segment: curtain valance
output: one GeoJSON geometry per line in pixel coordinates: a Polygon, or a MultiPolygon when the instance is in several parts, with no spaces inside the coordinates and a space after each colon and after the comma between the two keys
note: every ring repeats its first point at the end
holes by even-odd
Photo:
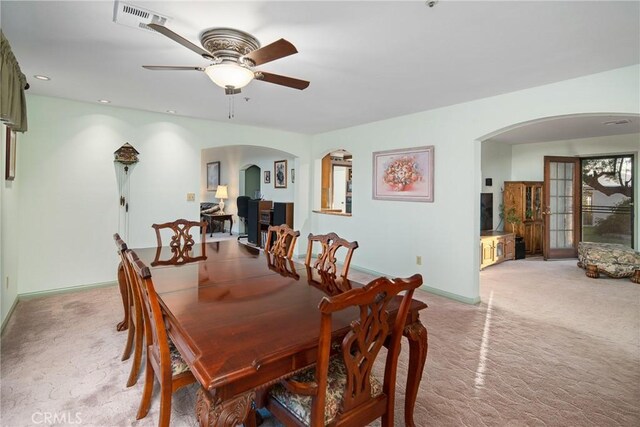
{"type": "Polygon", "coordinates": [[[0,30],[0,120],[17,132],[25,132],[27,129],[27,120],[26,103],[24,91],[28,86],[25,75],[21,71],[18,63],[12,52],[8,41],[0,30]]]}

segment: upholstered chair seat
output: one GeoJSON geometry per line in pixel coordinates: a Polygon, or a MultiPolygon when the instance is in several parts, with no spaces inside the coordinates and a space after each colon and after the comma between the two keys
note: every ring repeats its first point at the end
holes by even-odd
{"type": "MultiPolygon", "coordinates": [[[[347,371],[342,359],[342,355],[337,355],[330,358],[329,364],[326,397],[326,402],[324,418],[326,425],[332,422],[338,413],[346,387],[347,379],[347,371]]],[[[298,418],[298,420],[307,425],[311,424],[310,420],[312,408],[312,397],[289,392],[282,384],[278,384],[270,390],[270,397],[278,402],[298,418]]],[[[306,383],[314,381],[315,375],[315,367],[311,367],[294,376],[290,380],[306,383]]],[[[382,383],[373,375],[371,375],[371,395],[374,398],[382,394],[382,383]]]]}
{"type": "Polygon", "coordinates": [[[178,350],[169,338],[169,347],[171,362],[172,375],[176,376],[177,375],[189,371],[189,368],[182,358],[178,350]]]}

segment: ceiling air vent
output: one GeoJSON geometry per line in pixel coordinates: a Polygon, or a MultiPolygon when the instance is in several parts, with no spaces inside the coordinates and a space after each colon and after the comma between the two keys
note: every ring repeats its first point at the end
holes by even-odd
{"type": "Polygon", "coordinates": [[[118,1],[115,1],[114,6],[114,14],[113,21],[119,24],[148,31],[156,32],[147,25],[151,23],[156,23],[164,26],[170,18],[159,14],[151,10],[131,4],[118,1]]]}
{"type": "Polygon", "coordinates": [[[621,125],[630,123],[632,122],[628,119],[617,119],[619,120],[615,120],[604,122],[602,123],[605,125],[621,125]]]}

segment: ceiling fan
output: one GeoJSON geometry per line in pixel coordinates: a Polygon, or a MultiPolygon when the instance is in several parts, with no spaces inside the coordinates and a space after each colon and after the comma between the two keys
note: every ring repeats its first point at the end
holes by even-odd
{"type": "Polygon", "coordinates": [[[296,89],[303,90],[309,86],[311,82],[254,69],[254,67],[297,53],[295,46],[283,38],[263,47],[255,37],[245,32],[229,28],[214,28],[204,31],[200,37],[200,41],[204,49],[198,46],[164,26],[156,23],[152,23],[147,26],[200,55],[212,63],[207,66],[156,66],[144,65],[143,68],[150,70],[202,71],[217,85],[225,89],[225,94],[232,95],[240,93],[242,88],[255,79],[296,89]]]}

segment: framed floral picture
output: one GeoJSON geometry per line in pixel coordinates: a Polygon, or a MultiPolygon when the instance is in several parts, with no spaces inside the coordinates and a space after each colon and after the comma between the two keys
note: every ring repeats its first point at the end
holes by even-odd
{"type": "Polygon", "coordinates": [[[265,171],[264,174],[264,183],[266,184],[270,184],[271,182],[271,172],[269,171],[265,171]]]}
{"type": "Polygon", "coordinates": [[[382,151],[373,153],[373,199],[424,202],[434,202],[434,146],[424,146],[412,148],[382,151]]]}
{"type": "Polygon", "coordinates": [[[274,161],[274,188],[287,188],[287,160],[274,161]]]}
{"type": "Polygon", "coordinates": [[[220,162],[220,161],[207,163],[207,191],[216,191],[220,182],[220,162]]]}
{"type": "Polygon", "coordinates": [[[17,136],[15,131],[8,127],[6,127],[6,156],[5,175],[5,179],[11,181],[15,179],[16,169],[16,146],[17,136]]]}

